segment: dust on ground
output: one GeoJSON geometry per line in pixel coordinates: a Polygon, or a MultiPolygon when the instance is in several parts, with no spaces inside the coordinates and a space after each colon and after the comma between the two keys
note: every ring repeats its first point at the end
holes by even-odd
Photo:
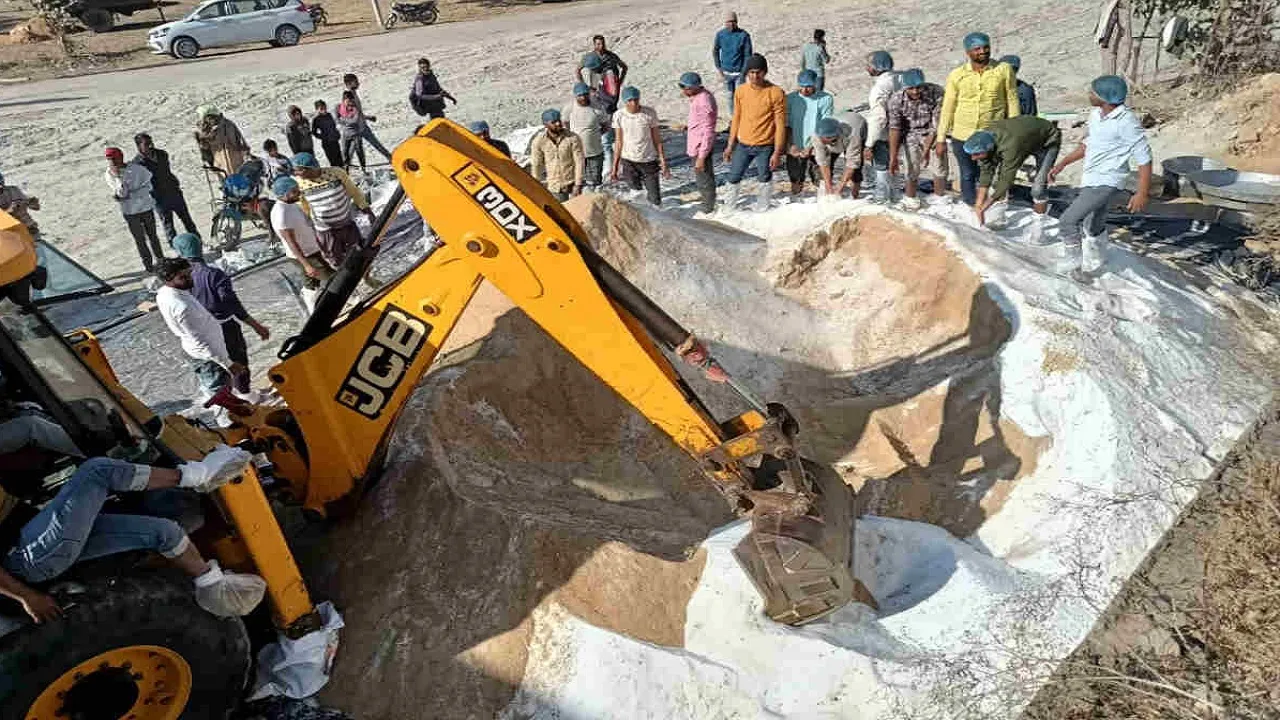
{"type": "Polygon", "coordinates": [[[1122,717],[1143,720],[1171,718],[1274,718],[1280,703],[1280,606],[1276,601],[1280,586],[1276,569],[1280,553],[1280,511],[1275,500],[1280,493],[1280,408],[1272,407],[1256,430],[1243,438],[1219,474],[1205,485],[1200,496],[1131,578],[1081,646],[1061,665],[1050,683],[1041,690],[1026,713],[1028,720],[1099,720],[1122,717]]]}

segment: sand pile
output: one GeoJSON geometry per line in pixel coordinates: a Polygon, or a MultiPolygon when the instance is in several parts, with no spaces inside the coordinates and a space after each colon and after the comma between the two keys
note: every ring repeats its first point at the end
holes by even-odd
{"type": "MultiPolygon", "coordinates": [[[[688,457],[496,292],[484,291],[448,353],[429,374],[401,418],[384,478],[358,516],[324,541],[327,568],[316,589],[335,598],[348,614],[342,659],[327,697],[370,717],[490,717],[509,701],[524,672],[535,608],[554,606],[599,627],[653,644],[679,648],[684,644],[686,607],[703,569],[703,556],[691,551],[731,515],[688,457]]],[[[600,251],[680,320],[710,341],[728,368],[767,397],[787,403],[801,421],[804,453],[841,468],[875,512],[936,522],[960,532],[981,523],[994,485],[1016,479],[1019,467],[1035,462],[1029,444],[1011,450],[1007,438],[1023,436],[1000,418],[993,357],[1010,327],[973,274],[929,236],[883,218],[852,219],[810,239],[793,259],[769,267],[762,240],[709,225],[652,216],[608,197],[571,202],[600,251]]],[[[744,409],[726,390],[689,377],[720,415],[744,409]]]]}
{"type": "Polygon", "coordinates": [[[1178,155],[1201,154],[1226,162],[1230,166],[1241,170],[1280,174],[1280,73],[1271,73],[1250,80],[1201,109],[1189,113],[1166,126],[1161,126],[1152,141],[1157,160],[1178,155]]]}

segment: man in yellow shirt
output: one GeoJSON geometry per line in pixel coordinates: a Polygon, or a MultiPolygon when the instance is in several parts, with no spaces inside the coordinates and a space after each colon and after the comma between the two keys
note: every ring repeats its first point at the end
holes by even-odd
{"type": "Polygon", "coordinates": [[[998,120],[1015,117],[1020,114],[1015,76],[1010,65],[992,62],[990,40],[986,34],[975,32],[965,36],[963,43],[969,60],[948,75],[937,131],[936,152],[939,158],[944,158],[948,138],[959,169],[962,199],[969,205],[975,204],[979,169],[978,165],[963,149],[964,143],[972,134],[998,120]]]}
{"type": "Polygon", "coordinates": [[[746,63],[747,82],[737,86],[734,95],[733,112],[727,148],[724,153],[725,162],[730,163],[728,208],[733,209],[738,199],[739,185],[750,165],[755,165],[759,188],[756,210],[768,209],[772,190],[772,173],[782,162],[788,146],[786,96],[782,89],[767,80],[768,65],[764,56],[754,53],[746,63]]]}

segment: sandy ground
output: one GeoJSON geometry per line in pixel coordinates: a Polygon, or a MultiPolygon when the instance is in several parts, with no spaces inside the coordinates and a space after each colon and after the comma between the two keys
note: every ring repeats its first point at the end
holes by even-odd
{"type": "MultiPolygon", "coordinates": [[[[191,135],[196,105],[212,102],[238,123],[254,148],[269,136],[281,140],[285,109],[290,103],[308,106],[318,97],[335,104],[341,92],[340,74],[348,69],[364,75],[362,94],[367,111],[377,116],[376,131],[389,144],[407,136],[418,122],[405,101],[418,55],[430,54],[445,86],[461,100],[450,116],[462,120],[487,118],[500,133],[534,122],[543,108],[565,104],[576,61],[596,32],[606,33],[632,69],[630,79],[668,121],[682,121],[685,109],[673,80],[684,70],[698,70],[710,78],[710,40],[728,3],[647,2],[620,0],[613,2],[574,2],[472,22],[394,32],[376,39],[354,38],[287,49],[227,55],[193,63],[0,87],[0,118],[7,130],[0,144],[0,166],[8,180],[43,198],[41,222],[53,241],[91,269],[109,277],[138,270],[132,244],[102,181],[102,148],[110,143],[131,149],[133,134],[145,130],[170,152],[200,227],[208,226],[208,192],[191,135]]],[[[1025,77],[1038,85],[1045,109],[1076,107],[1083,100],[1082,85],[1096,67],[1088,37],[1092,13],[1041,0],[1017,5],[999,17],[960,13],[942,0],[924,0],[908,4],[880,5],[846,2],[811,7],[799,2],[734,2],[758,49],[773,57],[776,78],[789,88],[801,45],[814,26],[825,27],[835,59],[827,81],[842,108],[862,103],[869,84],[859,58],[865,50],[888,46],[902,67],[920,65],[935,81],[962,59],[957,42],[971,28],[982,27],[993,35],[997,52],[1017,52],[1023,57],[1025,77]],[[1053,35],[1035,35],[1032,29],[1054,26],[1053,35]]]]}
{"type": "MultiPolygon", "coordinates": [[[[159,10],[141,10],[130,16],[116,16],[116,26],[102,34],[81,30],[71,34],[72,50],[69,56],[53,41],[17,42],[7,33],[32,15],[30,6],[20,0],[2,0],[0,4],[0,40],[0,81],[15,82],[61,76],[74,76],[143,67],[182,64],[170,57],[154,55],[146,45],[147,31],[159,24],[181,18],[200,3],[189,0],[169,1],[159,10]]],[[[324,0],[318,3],[326,9],[328,23],[303,40],[303,44],[310,45],[335,39],[380,33],[369,0],[324,0]]],[[[439,24],[466,21],[539,5],[542,0],[441,0],[439,24]]],[[[203,51],[202,58],[215,57],[267,49],[265,45],[251,44],[203,51]]],[[[385,1],[380,4],[384,19],[389,14],[391,3],[385,1]]]]}

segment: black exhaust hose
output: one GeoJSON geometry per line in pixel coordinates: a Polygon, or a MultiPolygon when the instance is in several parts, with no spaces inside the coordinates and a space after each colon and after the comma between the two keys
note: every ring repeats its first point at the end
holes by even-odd
{"type": "Polygon", "coordinates": [[[278,356],[284,360],[315,345],[331,333],[335,322],[341,313],[347,302],[369,270],[377,254],[377,243],[385,232],[388,225],[395,216],[405,196],[404,188],[398,183],[394,192],[376,219],[368,236],[363,238],[360,245],[349,252],[342,265],[320,291],[314,310],[299,334],[288,339],[283,345],[278,356]]]}
{"type": "Polygon", "coordinates": [[[691,334],[666,312],[584,242],[574,241],[585,263],[607,295],[617,302],[638,320],[653,337],[673,351],[685,342],[691,334]]]}

